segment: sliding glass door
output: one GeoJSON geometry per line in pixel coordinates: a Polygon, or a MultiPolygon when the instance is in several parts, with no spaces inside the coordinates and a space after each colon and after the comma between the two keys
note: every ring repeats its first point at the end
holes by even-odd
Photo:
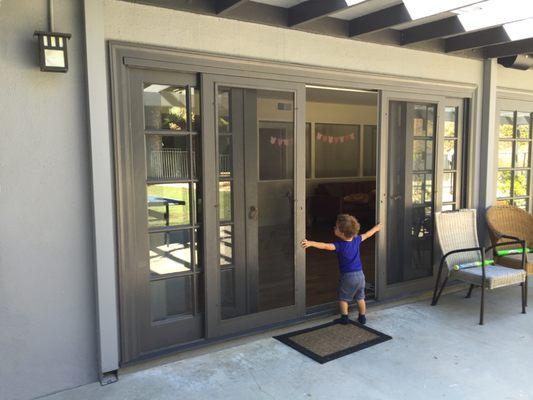
{"type": "Polygon", "coordinates": [[[380,210],[379,217],[385,224],[385,229],[379,236],[379,260],[378,297],[383,298],[396,296],[430,288],[432,283],[439,252],[434,232],[434,215],[436,211],[457,209],[461,207],[461,195],[463,130],[462,126],[463,108],[462,100],[440,97],[388,93],[381,93],[382,119],[380,154],[382,160],[379,175],[380,186],[379,200],[380,210]]]}
{"type": "Polygon", "coordinates": [[[303,112],[295,106],[304,96],[303,86],[293,84],[217,76],[204,76],[204,104],[214,105],[208,128],[214,134],[208,138],[205,169],[212,171],[214,179],[206,185],[206,219],[209,223],[206,241],[213,245],[206,247],[206,259],[211,268],[206,271],[207,282],[208,336],[218,336],[294,318],[303,315],[303,292],[304,262],[303,251],[297,244],[304,234],[305,130],[303,112]]]}

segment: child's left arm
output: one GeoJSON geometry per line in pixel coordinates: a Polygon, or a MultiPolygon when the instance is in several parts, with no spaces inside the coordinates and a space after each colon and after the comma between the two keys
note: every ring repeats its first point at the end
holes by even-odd
{"type": "Polygon", "coordinates": [[[361,240],[363,241],[371,237],[381,230],[381,229],[383,225],[380,223],[379,223],[368,231],[362,234],[361,235],[361,240]]]}

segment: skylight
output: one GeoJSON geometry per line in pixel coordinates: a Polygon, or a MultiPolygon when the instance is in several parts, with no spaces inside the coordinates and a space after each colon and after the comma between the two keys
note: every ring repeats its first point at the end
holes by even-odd
{"type": "Polygon", "coordinates": [[[528,18],[533,17],[533,0],[489,0],[478,4],[464,7],[454,11],[458,16],[461,23],[466,31],[471,31],[504,24],[509,22],[521,20],[528,18]]]}
{"type": "Polygon", "coordinates": [[[514,22],[503,25],[504,28],[507,34],[512,41],[525,39],[533,37],[533,18],[529,18],[524,20],[514,22]]]}
{"type": "Polygon", "coordinates": [[[414,20],[456,9],[467,5],[471,5],[477,2],[472,0],[402,0],[409,13],[410,17],[414,20]]]}
{"type": "Polygon", "coordinates": [[[351,6],[361,3],[366,0],[345,0],[347,6],[351,6]]]}

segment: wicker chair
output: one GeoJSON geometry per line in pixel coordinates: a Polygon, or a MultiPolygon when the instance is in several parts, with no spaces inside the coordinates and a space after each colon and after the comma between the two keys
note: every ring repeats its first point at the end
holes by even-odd
{"type": "MultiPolygon", "coordinates": [[[[522,240],[526,241],[526,246],[530,248],[533,247],[533,215],[515,206],[503,205],[497,205],[489,208],[486,213],[486,219],[489,229],[490,238],[493,245],[500,243],[506,240],[522,240]]],[[[499,264],[513,268],[522,268],[522,254],[514,254],[495,258],[499,264]]],[[[529,274],[533,273],[533,253],[526,254],[526,270],[529,274]]]]}
{"type": "MultiPolygon", "coordinates": [[[[496,264],[485,267],[485,258],[487,253],[497,247],[513,244],[519,244],[525,249],[525,241],[510,241],[497,244],[488,248],[480,247],[477,234],[476,217],[476,210],[464,210],[445,212],[437,212],[435,216],[436,230],[443,256],[440,263],[431,305],[436,305],[446,284],[449,279],[459,280],[470,285],[466,298],[470,297],[474,287],[481,287],[480,326],[484,321],[484,299],[485,289],[492,289],[515,285],[522,285],[522,313],[526,313],[526,297],[527,275],[524,270],[509,268],[496,264]],[[453,266],[481,262],[480,265],[456,270],[453,266]],[[440,279],[444,277],[442,284],[440,286],[440,279]]],[[[522,261],[525,266],[525,255],[522,261]]]]}

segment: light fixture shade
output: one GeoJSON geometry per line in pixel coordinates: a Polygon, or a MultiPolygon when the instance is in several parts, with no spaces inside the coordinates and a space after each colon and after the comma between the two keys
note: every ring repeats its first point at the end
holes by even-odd
{"type": "Polygon", "coordinates": [[[39,49],[40,67],[41,71],[58,72],[68,72],[68,61],[67,43],[72,34],[64,33],[37,31],[33,35],[38,37],[39,49]]]}

